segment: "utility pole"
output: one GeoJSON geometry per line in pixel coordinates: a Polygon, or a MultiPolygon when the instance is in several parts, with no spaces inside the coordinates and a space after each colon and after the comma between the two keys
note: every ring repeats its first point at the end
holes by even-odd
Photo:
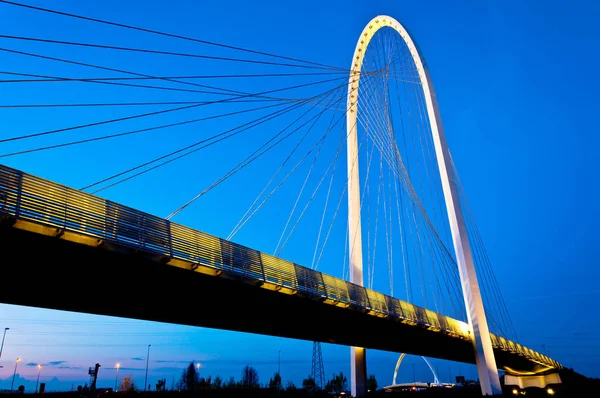
{"type": "Polygon", "coordinates": [[[1,359],[2,353],[3,347],[6,334],[6,331],[10,329],[7,326],[4,330],[2,342],[0,346],[0,357],[1,359]]]}
{"type": "Polygon", "coordinates": [[[150,344],[148,345],[147,354],[146,368],[145,377],[145,383],[144,390],[147,391],[148,386],[147,382],[148,372],[149,354],[150,349],[151,345],[150,344]]]}

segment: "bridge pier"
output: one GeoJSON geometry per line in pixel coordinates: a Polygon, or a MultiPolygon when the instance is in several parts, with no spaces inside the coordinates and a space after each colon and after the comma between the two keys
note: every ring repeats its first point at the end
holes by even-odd
{"type": "Polygon", "coordinates": [[[353,397],[361,397],[366,395],[366,381],[367,377],[366,362],[366,349],[361,347],[351,347],[351,393],[353,397]]]}

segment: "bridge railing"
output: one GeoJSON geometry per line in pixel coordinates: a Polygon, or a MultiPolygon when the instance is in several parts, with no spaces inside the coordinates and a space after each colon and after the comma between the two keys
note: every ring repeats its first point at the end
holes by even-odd
{"type": "MultiPolygon", "coordinates": [[[[357,308],[378,316],[398,319],[403,322],[469,340],[468,328],[465,323],[398,299],[317,271],[181,225],[113,202],[0,165],[0,214],[16,220],[24,220],[63,231],[69,231],[85,235],[113,244],[132,248],[167,258],[185,261],[191,264],[210,268],[315,299],[327,301],[340,306],[357,308]]],[[[551,366],[560,367],[558,363],[549,358],[501,337],[492,335],[492,343],[494,347],[515,353],[551,366]]]]}

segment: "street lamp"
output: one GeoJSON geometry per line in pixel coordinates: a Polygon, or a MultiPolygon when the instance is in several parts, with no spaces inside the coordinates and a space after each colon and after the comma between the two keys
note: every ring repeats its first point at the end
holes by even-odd
{"type": "Polygon", "coordinates": [[[7,326],[4,330],[3,338],[2,340],[2,344],[0,346],[0,357],[1,359],[3,347],[6,333],[7,329],[8,331],[9,329],[7,326]]]}
{"type": "Polygon", "coordinates": [[[120,366],[120,363],[117,363],[116,366],[116,371],[115,384],[115,388],[114,389],[116,393],[118,390],[118,374],[120,366]]]}
{"type": "Polygon", "coordinates": [[[38,388],[40,376],[40,374],[42,366],[43,365],[39,364],[37,365],[38,369],[38,373],[37,376],[36,387],[35,392],[37,393],[38,392],[38,388]]]}
{"type": "Polygon", "coordinates": [[[198,375],[199,378],[200,376],[200,370],[201,364],[199,363],[196,364],[198,375]]]}
{"type": "Polygon", "coordinates": [[[148,371],[149,353],[151,345],[149,343],[147,353],[146,374],[145,377],[145,383],[144,390],[147,391],[147,381],[148,371]]]}
{"type": "Polygon", "coordinates": [[[11,387],[10,391],[12,392],[13,391],[14,383],[15,378],[18,364],[21,359],[22,358],[17,358],[15,364],[15,366],[12,380],[11,387]]]}

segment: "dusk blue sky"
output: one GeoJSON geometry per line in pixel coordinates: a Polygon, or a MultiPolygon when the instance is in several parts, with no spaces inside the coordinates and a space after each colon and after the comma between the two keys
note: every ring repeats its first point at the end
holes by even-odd
{"type": "MultiPolygon", "coordinates": [[[[598,183],[596,115],[598,111],[599,29],[600,6],[596,2],[516,1],[401,2],[397,1],[214,1],[95,1],[79,2],[31,0],[25,3],[345,68],[349,66],[356,41],[365,24],[376,15],[387,14],[399,20],[409,31],[426,61],[435,86],[448,143],[521,344],[545,353],[586,376],[600,377],[598,232],[600,192],[598,183]]],[[[201,362],[201,375],[239,378],[244,364],[255,366],[263,383],[276,371],[280,350],[282,378],[298,384],[310,373],[312,343],[234,332],[4,305],[0,305],[0,330],[9,327],[0,364],[0,389],[10,387],[15,358],[22,357],[17,374],[35,382],[37,362],[44,364],[41,380],[59,379],[61,389],[87,382],[87,368],[100,362],[99,386],[113,386],[115,378],[114,363],[121,362],[120,376],[132,375],[137,383],[143,384],[147,347],[150,343],[149,384],[165,376],[169,387],[191,360],[201,362]]],[[[0,158],[0,163],[76,188],[193,141],[195,130],[185,128],[176,136],[161,132],[30,154],[0,158]]],[[[241,140],[209,150],[110,190],[100,192],[100,196],[164,217],[189,200],[248,153],[248,142],[241,140]]],[[[243,53],[104,26],[0,3],[0,34],[28,36],[244,58],[257,58],[243,53]]],[[[21,42],[0,38],[0,47],[62,57],[150,74],[166,75],[288,72],[283,69],[172,58],[21,42]]],[[[175,216],[174,221],[225,238],[274,170],[272,165],[265,161],[245,171],[175,216]]],[[[13,84],[0,84],[0,104],[78,102],[189,101],[199,98],[187,93],[156,93],[73,83],[13,84]]],[[[100,109],[1,109],[0,139],[150,111],[158,108],[107,107],[100,109]]],[[[298,185],[287,191],[286,211],[274,204],[246,226],[233,240],[262,251],[273,252],[298,185]]],[[[84,77],[109,77],[114,73],[39,60],[0,51],[0,71],[84,77]]],[[[384,385],[390,384],[398,354],[370,350],[367,369],[384,385]]],[[[323,352],[326,376],[342,371],[349,376],[349,348],[324,343],[323,352]]],[[[215,85],[254,93],[306,81],[289,78],[283,83],[256,81],[210,81],[215,85]]],[[[286,259],[309,265],[313,254],[301,250],[315,230],[305,227],[283,253],[286,259]]],[[[435,360],[441,379],[449,381],[459,374],[476,379],[475,366],[435,360]]],[[[0,154],[83,137],[72,133],[31,142],[0,143],[0,154]]],[[[421,358],[409,357],[400,371],[399,380],[412,381],[412,362],[417,380],[432,379],[421,358]]],[[[94,129],[96,135],[153,125],[129,121],[121,127],[94,129]]],[[[343,255],[342,234],[325,257],[329,264],[343,255]]],[[[207,128],[232,127],[248,119],[236,118],[206,123],[207,128]]],[[[115,275],[115,286],[100,294],[115,295],[128,284],[115,275]]],[[[341,277],[341,266],[324,267],[323,271],[341,277]]],[[[182,120],[167,114],[156,124],[182,120]]],[[[21,294],[28,294],[31,288],[25,281],[21,294]]],[[[313,225],[318,225],[318,215],[312,214],[313,225]]]]}

